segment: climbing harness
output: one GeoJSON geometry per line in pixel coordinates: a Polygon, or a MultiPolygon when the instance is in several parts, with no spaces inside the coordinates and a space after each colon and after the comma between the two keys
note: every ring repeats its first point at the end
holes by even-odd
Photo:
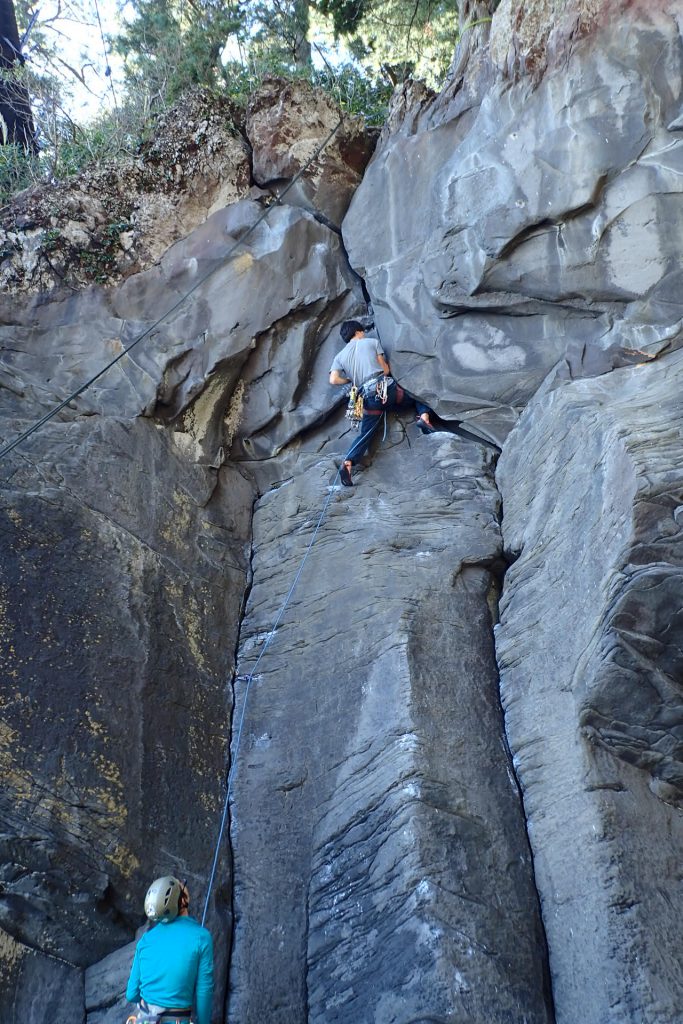
{"type": "Polygon", "coordinates": [[[382,375],[372,378],[359,387],[353,385],[349,392],[346,413],[346,417],[354,429],[359,429],[364,415],[366,401],[371,398],[378,398],[383,405],[387,405],[389,386],[394,383],[393,378],[382,375]]]}
{"type": "Polygon", "coordinates": [[[387,402],[388,394],[388,386],[391,379],[383,376],[372,378],[359,387],[354,385],[350,388],[345,416],[355,430],[360,428],[365,410],[365,402],[371,398],[378,398],[384,406],[387,402]]]}
{"type": "Polygon", "coordinates": [[[192,1008],[182,1009],[171,1009],[149,1004],[142,1000],[137,1006],[136,1012],[127,1018],[126,1024],[192,1024],[192,1008]]]}

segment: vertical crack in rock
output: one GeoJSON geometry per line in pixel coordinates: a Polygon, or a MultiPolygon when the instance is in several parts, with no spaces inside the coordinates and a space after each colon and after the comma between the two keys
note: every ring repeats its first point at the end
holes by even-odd
{"type": "MultiPolygon", "coordinates": [[[[492,615],[491,630],[498,673],[498,684],[497,688],[502,740],[505,748],[510,778],[516,792],[520,810],[524,823],[528,855],[536,900],[536,911],[542,936],[541,952],[544,994],[547,1003],[550,1021],[554,1023],[556,1019],[555,1014],[547,935],[543,915],[541,895],[537,882],[534,852],[529,833],[529,823],[526,811],[522,786],[508,738],[505,714],[500,686],[500,666],[497,659],[495,639],[496,630],[499,620],[499,608],[501,596],[504,592],[506,572],[516,559],[510,552],[503,552],[502,556],[490,564],[493,582],[490,605],[492,615]]],[[[502,531],[504,528],[504,508],[501,494],[499,520],[502,531]]]]}
{"type": "MultiPolygon", "coordinates": [[[[396,423],[368,471],[359,473],[353,492],[339,491],[329,510],[295,594],[253,682],[236,774],[232,824],[235,889],[235,926],[228,1019],[246,1024],[308,1022],[378,1024],[395,1020],[450,1020],[458,1013],[502,1024],[512,1017],[533,1024],[551,1024],[543,978],[542,938],[522,816],[507,771],[499,717],[489,606],[490,572],[477,564],[500,555],[500,540],[491,454],[445,433],[403,444],[403,428],[396,423]]],[[[338,446],[321,435],[321,454],[303,475],[296,472],[257,501],[254,518],[253,583],[241,632],[239,674],[254,662],[303,556],[333,472],[330,456],[338,446]]],[[[267,480],[274,470],[264,464],[254,470],[267,480]]]]}
{"type": "MultiPolygon", "coordinates": [[[[232,696],[229,731],[228,760],[226,767],[226,787],[230,779],[230,775],[233,770],[234,759],[239,752],[233,748],[236,736],[235,725],[242,713],[242,707],[239,703],[237,695],[238,683],[247,680],[249,675],[239,677],[237,668],[240,647],[242,642],[242,631],[253,582],[254,539],[253,534],[254,515],[260,496],[257,492],[252,501],[250,518],[251,528],[250,549],[245,587],[240,609],[235,641],[232,676],[230,686],[232,696]]],[[[234,948],[236,928],[234,890],[234,858],[232,824],[232,809],[229,802],[225,831],[223,840],[227,845],[230,876],[228,904],[230,919],[230,932],[226,965],[226,980],[224,1014],[224,1019],[227,1020],[230,997],[229,979],[234,948]]]]}

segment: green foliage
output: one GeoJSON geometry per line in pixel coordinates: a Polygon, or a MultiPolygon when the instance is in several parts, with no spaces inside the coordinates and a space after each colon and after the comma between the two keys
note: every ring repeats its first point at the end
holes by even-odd
{"type": "Polygon", "coordinates": [[[364,72],[355,64],[347,63],[333,70],[327,69],[313,73],[312,83],[324,89],[334,97],[344,111],[350,114],[363,116],[369,125],[380,125],[384,122],[393,89],[391,83],[386,80],[364,72]]]}
{"type": "Polygon", "coordinates": [[[184,3],[173,0],[130,0],[129,4],[135,12],[135,17],[114,41],[114,48],[123,58],[128,89],[146,109],[172,104],[184,91],[193,86],[215,87],[224,77],[221,53],[229,36],[237,31],[243,21],[237,8],[218,0],[197,0],[193,3],[184,3]]]}
{"type": "Polygon", "coordinates": [[[244,22],[239,37],[242,52],[248,61],[259,65],[270,62],[277,64],[284,73],[295,74],[312,68],[311,49],[309,39],[311,6],[309,0],[248,0],[244,7],[244,22]]]}
{"type": "MultiPolygon", "coordinates": [[[[114,111],[103,113],[85,126],[76,125],[67,112],[68,88],[57,70],[67,67],[58,46],[38,21],[30,33],[27,65],[18,72],[30,95],[33,115],[38,129],[39,155],[29,155],[16,146],[0,146],[0,203],[34,182],[59,181],[119,155],[134,153],[153,129],[155,113],[168,109],[191,86],[202,86],[243,105],[267,74],[305,79],[329,92],[348,113],[363,115],[369,124],[382,124],[394,84],[410,75],[425,78],[430,85],[439,86],[449,66],[458,37],[457,0],[128,0],[125,10],[134,12],[112,44],[124,61],[126,88],[114,111]]],[[[32,0],[14,0],[21,33],[27,28],[32,0]]],[[[76,19],[86,19],[81,0],[60,0],[76,19]]]]}
{"type": "Polygon", "coordinates": [[[319,13],[332,18],[335,39],[345,35],[349,35],[356,32],[370,5],[370,0],[320,0],[318,7],[319,13]]]}
{"type": "Polygon", "coordinates": [[[258,89],[266,76],[275,75],[291,80],[304,80],[328,93],[347,114],[363,116],[368,124],[377,125],[384,121],[393,88],[388,81],[364,73],[362,69],[350,62],[333,69],[326,67],[318,69],[311,66],[292,70],[290,63],[275,58],[272,54],[266,54],[261,60],[251,55],[248,63],[230,62],[225,66],[229,95],[240,106],[245,106],[250,95],[258,89]]]}
{"type": "Polygon", "coordinates": [[[85,127],[78,127],[64,115],[43,120],[42,128],[42,149],[36,156],[17,145],[0,146],[0,206],[4,206],[17,193],[35,184],[63,181],[88,168],[94,168],[121,156],[136,152],[142,140],[143,130],[148,124],[148,118],[143,118],[140,111],[128,107],[103,114],[85,127]]]}
{"type": "Polygon", "coordinates": [[[458,22],[458,0],[368,0],[362,19],[347,35],[347,46],[356,59],[361,62],[368,77],[383,75],[394,84],[410,76],[424,79],[431,87],[437,87],[442,83],[452,59],[457,38],[458,22]]]}
{"type": "Polygon", "coordinates": [[[15,144],[0,145],[0,206],[4,206],[15,194],[30,186],[39,177],[39,159],[20,146],[15,144]]]}

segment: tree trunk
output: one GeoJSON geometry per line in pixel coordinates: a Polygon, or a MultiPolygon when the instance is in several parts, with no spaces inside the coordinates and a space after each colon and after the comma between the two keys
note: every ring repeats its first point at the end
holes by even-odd
{"type": "Polygon", "coordinates": [[[309,23],[309,0],[294,0],[294,17],[295,27],[294,56],[296,66],[305,68],[310,67],[312,58],[311,51],[311,46],[308,39],[309,23]]]}
{"type": "Polygon", "coordinates": [[[28,150],[37,151],[34,128],[27,89],[17,78],[15,72],[23,62],[13,0],[0,0],[0,119],[0,144],[18,144],[28,150]]]}
{"type": "Polygon", "coordinates": [[[461,79],[473,53],[487,42],[490,30],[490,20],[497,5],[497,0],[458,0],[458,25],[459,37],[450,71],[449,78],[461,79]]]}

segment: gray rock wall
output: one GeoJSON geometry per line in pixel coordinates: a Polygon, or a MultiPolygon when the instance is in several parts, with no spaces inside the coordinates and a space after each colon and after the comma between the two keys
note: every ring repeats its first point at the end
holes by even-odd
{"type": "MultiPolygon", "coordinates": [[[[210,188],[195,210],[194,230],[118,287],[3,298],[0,305],[0,437],[10,439],[145,331],[151,336],[1,465],[0,662],[3,674],[0,762],[6,782],[0,816],[0,1009],[11,1020],[104,1023],[115,1019],[145,884],[158,870],[186,870],[200,905],[222,804],[233,700],[241,716],[247,681],[329,500],[314,546],[249,691],[226,843],[210,918],[218,948],[215,1021],[530,1024],[678,1024],[683,988],[680,965],[681,726],[679,608],[681,253],[681,15],[664,4],[599,4],[584,0],[559,8],[555,0],[503,0],[490,27],[478,25],[471,74],[459,58],[441,96],[404,87],[343,224],[343,240],[366,283],[394,371],[411,391],[503,446],[498,472],[483,448],[445,432],[425,439],[393,421],[352,491],[331,487],[349,436],[327,376],[341,320],[366,312],[334,223],[356,184],[358,151],[348,139],[256,227],[272,197],[259,190],[207,218],[210,188]],[[493,635],[505,558],[500,624],[493,635]]],[[[301,163],[276,139],[272,152],[254,155],[261,183],[278,193],[301,163]]],[[[253,139],[296,130],[272,91],[251,110],[253,139]]],[[[306,154],[326,134],[332,112],[327,104],[303,115],[306,154]]]]}
{"type": "Polygon", "coordinates": [[[507,730],[522,791],[546,933],[556,1021],[673,1022],[680,1018],[680,873],[676,866],[681,831],[679,744],[681,722],[678,611],[683,596],[677,543],[680,494],[679,355],[683,309],[679,280],[681,197],[680,157],[681,55],[680,12],[669,5],[566,5],[553,27],[554,2],[502,3],[493,20],[491,58],[504,75],[490,69],[435,98],[402,92],[392,121],[352,202],[342,230],[353,265],[366,277],[382,337],[394,350],[391,364],[411,390],[504,445],[498,474],[506,554],[514,563],[505,577],[496,646],[507,730]]]}
{"type": "Polygon", "coordinates": [[[548,939],[557,1022],[674,1022],[680,1015],[681,874],[678,864],[683,832],[680,781],[681,686],[679,629],[681,588],[679,507],[682,481],[678,457],[682,434],[679,394],[683,360],[679,352],[651,365],[615,371],[608,378],[574,383],[530,404],[506,444],[497,473],[505,508],[504,542],[516,559],[507,573],[496,640],[508,734],[522,785],[548,939]]]}
{"type": "MultiPolygon", "coordinates": [[[[334,496],[297,587],[250,687],[245,729],[237,760],[231,832],[235,871],[235,940],[228,1019],[236,1021],[347,1021],[470,1020],[547,1022],[551,1017],[544,991],[544,943],[518,792],[507,763],[492,647],[490,600],[495,604],[496,583],[490,568],[499,555],[498,500],[485,450],[445,434],[411,440],[412,451],[396,426],[356,491],[334,496]]],[[[247,677],[275,620],[315,528],[331,474],[330,443],[304,472],[268,491],[255,507],[253,583],[241,631],[236,702],[240,715],[247,677]]]]}
{"type": "Polygon", "coordinates": [[[655,5],[647,11],[633,7],[611,20],[609,30],[590,34],[576,47],[571,64],[551,69],[540,82],[498,80],[464,111],[438,101],[423,101],[419,131],[397,132],[378,149],[344,219],[343,233],[352,264],[367,280],[382,337],[395,348],[394,367],[411,388],[449,416],[471,419],[485,434],[501,441],[554,364],[569,362],[572,377],[595,373],[594,359],[608,369],[633,348],[656,352],[681,330],[678,254],[682,214],[680,160],[681,37],[676,13],[655,5]]]}
{"type": "MultiPolygon", "coordinates": [[[[247,200],[220,210],[166,252],[158,264],[114,287],[3,300],[0,312],[0,437],[8,442],[145,333],[146,338],[54,419],[3,460],[0,491],[3,697],[0,755],[5,783],[0,808],[0,920],[3,1017],[43,1024],[47,1005],[54,1024],[84,1016],[98,1024],[122,1012],[121,1001],[97,989],[112,950],[129,942],[140,919],[142,898],[151,877],[170,870],[189,877],[200,917],[223,798],[232,698],[230,683],[242,602],[250,575],[251,513],[255,490],[247,473],[224,458],[233,437],[251,422],[242,400],[254,377],[253,396],[266,396],[275,413],[251,415],[252,430],[270,429],[279,445],[326,414],[319,396],[306,407],[296,402],[333,328],[346,316],[360,311],[356,288],[337,235],[303,210],[276,206],[261,225],[262,204],[247,200]],[[280,348],[291,356],[281,363],[279,390],[264,383],[257,362],[280,348]],[[287,394],[291,415],[281,417],[278,406],[287,394]]],[[[209,920],[216,938],[216,1020],[221,1016],[230,940],[230,863],[223,846],[209,920]]]]}

